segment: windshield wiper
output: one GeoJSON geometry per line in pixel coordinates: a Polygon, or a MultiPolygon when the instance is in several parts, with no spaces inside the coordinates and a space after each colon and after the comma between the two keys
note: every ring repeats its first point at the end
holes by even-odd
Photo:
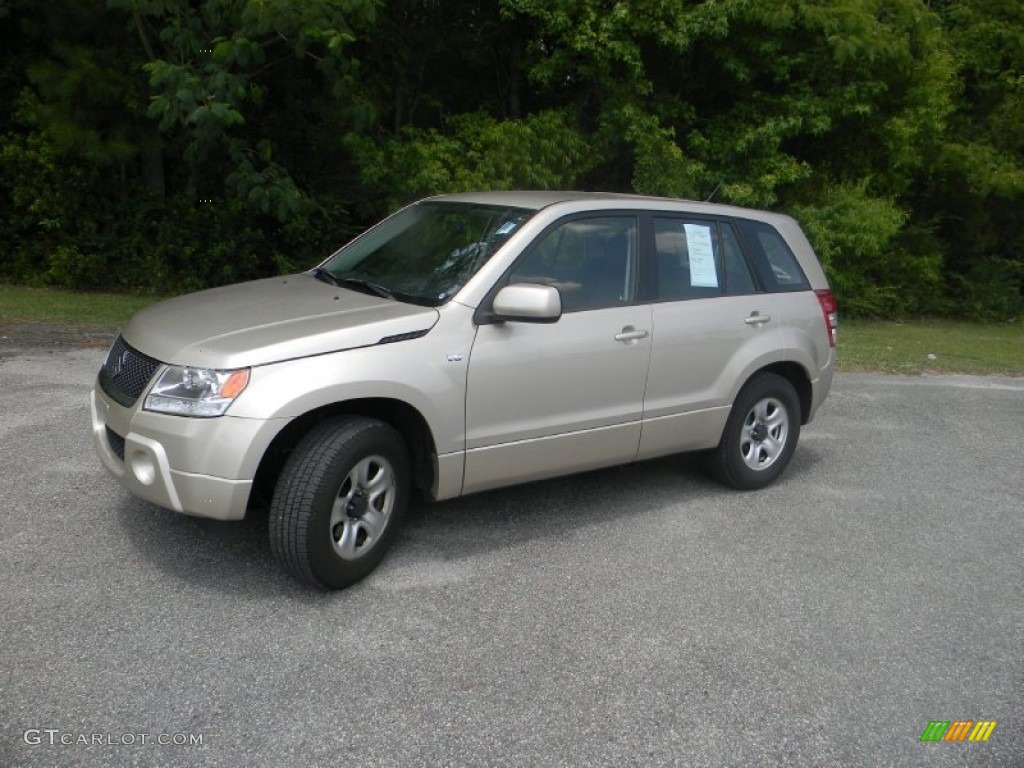
{"type": "Polygon", "coordinates": [[[364,292],[384,298],[395,299],[394,295],[389,289],[364,279],[351,277],[338,277],[322,267],[317,267],[313,272],[313,276],[317,279],[335,286],[342,287],[356,288],[364,292]]]}
{"type": "Polygon", "coordinates": [[[316,267],[312,274],[314,278],[338,287],[345,287],[355,289],[383,298],[395,300],[414,300],[405,294],[398,294],[385,287],[362,278],[352,277],[339,277],[322,267],[316,267]]]}
{"type": "Polygon", "coordinates": [[[355,288],[374,295],[384,298],[395,299],[394,293],[388,289],[375,283],[360,278],[346,277],[336,278],[335,284],[344,287],[355,288]]]}
{"type": "Polygon", "coordinates": [[[322,267],[317,267],[313,272],[313,276],[317,279],[335,286],[340,286],[338,279],[331,273],[322,267]]]}

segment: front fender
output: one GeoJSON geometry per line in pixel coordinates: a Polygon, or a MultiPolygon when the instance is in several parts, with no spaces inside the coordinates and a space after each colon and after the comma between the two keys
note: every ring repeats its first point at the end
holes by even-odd
{"type": "Polygon", "coordinates": [[[419,338],[285,361],[253,368],[249,385],[230,408],[233,417],[280,420],[284,423],[319,408],[350,400],[369,398],[389,398],[407,403],[422,415],[431,431],[438,454],[465,450],[465,402],[467,363],[475,329],[472,323],[472,310],[458,305],[449,305],[432,331],[419,338]]]}

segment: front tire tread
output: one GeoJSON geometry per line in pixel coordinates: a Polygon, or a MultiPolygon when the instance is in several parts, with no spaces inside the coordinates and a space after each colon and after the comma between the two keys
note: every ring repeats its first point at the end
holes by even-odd
{"type": "Polygon", "coordinates": [[[284,465],[271,503],[268,528],[272,554],[282,567],[303,583],[324,589],[338,589],[353,583],[369,573],[382,558],[401,520],[408,491],[408,460],[402,438],[392,427],[375,419],[348,416],[335,418],[318,425],[302,438],[284,465]],[[325,563],[322,549],[314,537],[329,535],[317,529],[323,515],[328,517],[341,480],[352,465],[368,452],[388,453],[398,480],[397,499],[384,533],[370,552],[349,563],[325,563]],[[333,573],[326,573],[328,564],[333,573]]]}

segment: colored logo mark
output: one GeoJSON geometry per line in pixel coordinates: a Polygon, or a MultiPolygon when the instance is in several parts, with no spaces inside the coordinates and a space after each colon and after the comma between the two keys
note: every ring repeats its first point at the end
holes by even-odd
{"type": "Polygon", "coordinates": [[[997,725],[997,721],[930,721],[919,740],[923,741],[976,741],[980,742],[987,741],[997,725]]]}

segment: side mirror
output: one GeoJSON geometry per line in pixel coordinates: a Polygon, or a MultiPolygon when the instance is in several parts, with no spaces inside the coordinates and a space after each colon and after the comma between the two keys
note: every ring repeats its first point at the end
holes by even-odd
{"type": "Polygon", "coordinates": [[[493,301],[493,318],[497,321],[511,321],[541,323],[555,323],[560,317],[562,312],[561,297],[557,288],[546,285],[524,283],[507,286],[499,290],[493,301]]]}

